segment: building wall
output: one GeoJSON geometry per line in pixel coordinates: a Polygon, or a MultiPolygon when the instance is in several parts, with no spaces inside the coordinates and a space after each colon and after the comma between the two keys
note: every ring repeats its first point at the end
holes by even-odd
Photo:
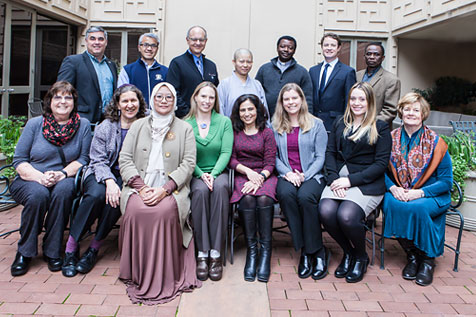
{"type": "Polygon", "coordinates": [[[420,40],[403,39],[398,42],[399,49],[398,64],[398,72],[402,85],[402,94],[409,92],[414,88],[425,89],[431,87],[436,79],[443,76],[455,76],[476,82],[476,65],[475,61],[476,51],[476,43],[457,44],[453,43],[432,41],[420,40]]]}

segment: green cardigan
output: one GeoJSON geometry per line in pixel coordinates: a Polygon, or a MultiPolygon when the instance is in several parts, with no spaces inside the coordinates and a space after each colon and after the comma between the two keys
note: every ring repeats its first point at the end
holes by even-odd
{"type": "Polygon", "coordinates": [[[193,175],[199,179],[203,173],[209,173],[215,178],[221,174],[228,164],[231,156],[233,144],[233,131],[231,121],[229,118],[217,113],[213,109],[211,117],[211,121],[209,131],[206,137],[202,138],[199,133],[199,128],[194,117],[185,120],[192,126],[196,141],[197,151],[197,156],[195,169],[193,175]]]}

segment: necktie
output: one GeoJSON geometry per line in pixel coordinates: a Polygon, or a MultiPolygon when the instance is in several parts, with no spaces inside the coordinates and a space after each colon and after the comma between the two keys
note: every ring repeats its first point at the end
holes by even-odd
{"type": "Polygon", "coordinates": [[[325,87],[326,83],[327,72],[328,68],[330,65],[328,62],[324,67],[324,69],[321,80],[319,89],[320,93],[322,93],[325,87]]]}
{"type": "Polygon", "coordinates": [[[197,67],[202,76],[203,76],[203,70],[202,66],[200,62],[201,61],[197,59],[196,61],[197,67]]]}

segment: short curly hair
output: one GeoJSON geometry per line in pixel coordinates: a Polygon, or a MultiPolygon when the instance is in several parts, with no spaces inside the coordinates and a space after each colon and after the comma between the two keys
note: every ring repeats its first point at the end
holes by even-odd
{"type": "Polygon", "coordinates": [[[68,82],[64,81],[58,81],[53,84],[47,92],[43,100],[43,116],[48,116],[46,115],[52,114],[51,106],[51,102],[54,96],[59,93],[64,94],[70,94],[73,98],[73,109],[70,114],[70,118],[77,113],[77,103],[78,95],[76,90],[73,85],[68,82]]]}
{"type": "Polygon", "coordinates": [[[412,104],[418,102],[420,103],[421,116],[422,122],[429,118],[430,112],[430,105],[426,99],[422,96],[419,94],[414,92],[410,92],[405,95],[400,99],[398,103],[397,108],[398,117],[401,119],[403,118],[403,110],[406,105],[412,104]]]}
{"type": "Polygon", "coordinates": [[[121,116],[120,111],[119,105],[120,97],[122,94],[130,91],[136,93],[137,97],[139,101],[139,109],[136,115],[136,119],[140,118],[145,117],[146,113],[146,104],[141,91],[135,86],[131,84],[124,84],[115,90],[110,102],[106,108],[105,113],[105,118],[109,119],[113,122],[119,121],[121,116]]]}

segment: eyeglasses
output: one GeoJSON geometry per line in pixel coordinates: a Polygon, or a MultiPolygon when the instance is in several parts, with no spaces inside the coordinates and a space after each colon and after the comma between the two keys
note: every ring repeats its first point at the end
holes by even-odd
{"type": "Polygon", "coordinates": [[[65,100],[63,101],[69,102],[73,101],[73,97],[71,96],[63,96],[55,95],[53,98],[53,100],[59,102],[65,100]]]}
{"type": "Polygon", "coordinates": [[[205,38],[188,38],[189,41],[194,42],[204,43],[207,39],[205,38]]]}
{"type": "Polygon", "coordinates": [[[171,95],[166,95],[156,94],[154,97],[154,99],[158,101],[162,101],[165,98],[166,101],[169,102],[173,101],[174,99],[175,98],[171,95]]]}
{"type": "Polygon", "coordinates": [[[146,48],[157,48],[158,46],[158,44],[142,43],[138,45],[141,46],[142,46],[146,48]]]}

